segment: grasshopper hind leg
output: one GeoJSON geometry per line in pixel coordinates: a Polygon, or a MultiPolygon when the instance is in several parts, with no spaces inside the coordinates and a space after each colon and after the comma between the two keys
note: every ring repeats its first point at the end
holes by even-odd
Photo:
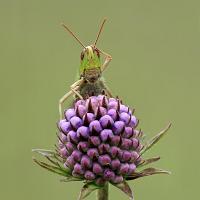
{"type": "Polygon", "coordinates": [[[60,121],[62,118],[62,105],[66,99],[67,100],[72,94],[73,96],[73,91],[70,91],[64,95],[59,101],[59,111],[60,121]]]}
{"type": "Polygon", "coordinates": [[[62,110],[62,106],[65,101],[71,96],[74,94],[78,96],[78,98],[82,99],[84,98],[80,95],[79,91],[78,91],[83,82],[83,79],[81,79],[79,80],[73,84],[72,84],[70,88],[71,90],[62,97],[59,101],[59,109],[60,121],[62,118],[62,112],[63,114],[62,110]]]}

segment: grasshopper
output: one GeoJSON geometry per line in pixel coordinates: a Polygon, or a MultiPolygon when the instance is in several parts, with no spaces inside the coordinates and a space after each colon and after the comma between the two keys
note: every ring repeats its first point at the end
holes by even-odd
{"type": "Polygon", "coordinates": [[[83,99],[94,95],[96,96],[100,94],[105,94],[109,96],[110,97],[112,97],[112,95],[102,76],[102,71],[103,73],[112,59],[111,55],[108,54],[101,50],[96,47],[97,43],[97,42],[102,31],[104,25],[106,21],[106,19],[105,18],[101,24],[101,25],[94,43],[88,46],[85,46],[73,32],[63,23],[61,24],[65,29],[67,31],[77,40],[80,45],[84,48],[81,53],[81,61],[78,74],[78,80],[71,85],[70,87],[70,91],[65,94],[59,101],[59,111],[60,119],[62,119],[62,106],[65,101],[71,96],[74,95],[79,99],[83,99]],[[101,54],[104,55],[105,59],[102,65],[101,62],[101,54]]]}

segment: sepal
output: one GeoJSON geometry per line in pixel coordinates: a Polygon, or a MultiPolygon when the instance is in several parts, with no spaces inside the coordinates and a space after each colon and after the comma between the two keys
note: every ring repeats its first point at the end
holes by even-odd
{"type": "Polygon", "coordinates": [[[128,196],[130,200],[134,200],[133,194],[131,189],[127,182],[126,181],[122,181],[124,182],[117,184],[113,184],[112,182],[112,186],[113,185],[122,191],[128,196]]]}
{"type": "Polygon", "coordinates": [[[34,149],[31,151],[38,153],[46,158],[51,164],[46,163],[42,161],[38,160],[37,159],[33,157],[33,161],[40,166],[48,170],[49,171],[53,172],[62,176],[68,177],[71,176],[71,170],[68,168],[61,167],[63,166],[62,162],[59,156],[59,155],[54,152],[50,150],[38,149],[34,149]]]}
{"type": "Polygon", "coordinates": [[[155,157],[147,159],[141,161],[137,166],[137,168],[146,166],[147,165],[157,161],[161,158],[159,157],[155,157]]]}
{"type": "Polygon", "coordinates": [[[171,174],[171,172],[165,170],[154,168],[147,168],[145,169],[140,172],[135,172],[130,175],[126,177],[126,180],[132,180],[143,177],[157,174],[171,174]]]}
{"type": "Polygon", "coordinates": [[[145,144],[144,145],[143,149],[141,150],[140,155],[144,154],[147,150],[148,150],[162,138],[169,129],[171,127],[171,123],[169,124],[168,125],[165,129],[164,129],[151,139],[145,144]]]}
{"type": "Polygon", "coordinates": [[[88,196],[94,191],[103,187],[103,186],[96,185],[94,182],[87,182],[89,183],[85,183],[81,190],[79,195],[78,200],[82,200],[86,198],[88,196]]]}

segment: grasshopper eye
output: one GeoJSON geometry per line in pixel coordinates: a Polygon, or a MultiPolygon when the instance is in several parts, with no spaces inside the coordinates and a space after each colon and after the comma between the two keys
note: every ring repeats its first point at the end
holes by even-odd
{"type": "Polygon", "coordinates": [[[80,55],[82,61],[84,58],[84,52],[81,52],[81,57],[80,55]]]}

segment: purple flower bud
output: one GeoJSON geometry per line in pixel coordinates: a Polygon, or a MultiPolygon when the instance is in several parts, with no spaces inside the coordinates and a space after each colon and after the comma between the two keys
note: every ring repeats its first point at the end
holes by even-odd
{"type": "Polygon", "coordinates": [[[113,171],[109,169],[105,169],[103,176],[104,179],[108,181],[112,180],[113,178],[114,180],[115,175],[113,171]]]}
{"type": "Polygon", "coordinates": [[[102,174],[103,173],[103,169],[99,163],[94,163],[93,166],[93,172],[98,175],[102,174]]]}
{"type": "Polygon", "coordinates": [[[94,111],[95,109],[99,104],[98,99],[94,96],[92,97],[90,97],[90,98],[86,100],[86,105],[88,112],[94,111]]]}
{"type": "Polygon", "coordinates": [[[132,137],[134,132],[133,128],[129,127],[125,127],[124,134],[123,132],[123,137],[128,138],[132,137]]]}
{"type": "Polygon", "coordinates": [[[74,150],[71,155],[73,157],[74,161],[80,162],[82,155],[82,153],[78,150],[74,150]]]}
{"type": "Polygon", "coordinates": [[[111,181],[113,182],[111,183],[118,184],[120,183],[123,182],[123,176],[119,175],[121,176],[115,176],[111,181]]]}
{"type": "Polygon", "coordinates": [[[62,148],[66,145],[63,144],[63,141],[62,143],[59,139],[58,142],[58,147],[60,148],[62,148]]]}
{"type": "Polygon", "coordinates": [[[91,139],[89,140],[91,144],[95,146],[99,146],[101,142],[100,138],[97,136],[92,136],[88,139],[91,139]]]}
{"type": "Polygon", "coordinates": [[[122,138],[121,147],[123,149],[129,150],[132,146],[132,140],[130,139],[122,138]]]}
{"type": "Polygon", "coordinates": [[[140,157],[138,153],[136,151],[132,151],[131,154],[132,154],[131,157],[131,161],[135,161],[140,157]]]}
{"type": "Polygon", "coordinates": [[[129,123],[129,126],[134,127],[137,125],[138,121],[135,116],[131,116],[131,119],[129,123]]]}
{"type": "Polygon", "coordinates": [[[107,109],[103,107],[99,106],[101,107],[99,107],[101,116],[103,116],[107,114],[107,109]]]}
{"type": "Polygon", "coordinates": [[[133,133],[133,137],[136,138],[139,136],[140,132],[140,131],[135,129],[133,133]]]}
{"type": "Polygon", "coordinates": [[[62,157],[66,157],[68,154],[68,153],[65,147],[63,147],[63,148],[59,150],[59,152],[62,157]]]}
{"type": "Polygon", "coordinates": [[[74,129],[78,129],[79,127],[83,125],[83,121],[78,117],[75,116],[71,118],[70,121],[71,124],[74,129]]]}
{"type": "Polygon", "coordinates": [[[114,98],[109,98],[109,102],[113,102],[112,101],[116,102],[118,101],[114,98]]]}
{"type": "Polygon", "coordinates": [[[122,155],[122,160],[126,162],[130,161],[132,156],[131,152],[127,151],[124,151],[122,155]]]}
{"type": "Polygon", "coordinates": [[[96,111],[95,115],[97,119],[98,119],[107,114],[107,109],[103,107],[99,106],[98,107],[96,110],[96,111]]]}
{"type": "Polygon", "coordinates": [[[67,136],[68,140],[69,141],[74,143],[78,143],[79,139],[78,140],[77,133],[74,131],[70,131],[67,136]]]}
{"type": "Polygon", "coordinates": [[[103,143],[99,145],[98,148],[99,154],[104,154],[109,152],[110,146],[109,144],[105,144],[103,143]]]}
{"type": "Polygon", "coordinates": [[[72,156],[69,156],[66,161],[66,165],[70,168],[73,168],[75,164],[75,162],[72,156]]]}
{"type": "Polygon", "coordinates": [[[78,128],[77,131],[77,135],[78,137],[82,137],[86,139],[90,138],[89,137],[89,128],[85,126],[82,126],[78,128]]]}
{"type": "Polygon", "coordinates": [[[84,171],[82,167],[79,163],[76,163],[74,166],[73,174],[83,175],[84,173],[84,171]]]}
{"type": "Polygon", "coordinates": [[[143,145],[141,144],[139,144],[136,150],[138,152],[139,152],[143,149],[143,145]]]}
{"type": "Polygon", "coordinates": [[[91,98],[91,102],[96,108],[99,104],[99,100],[97,96],[92,96],[89,98],[91,98]]]}
{"type": "Polygon", "coordinates": [[[77,115],[81,118],[86,114],[86,107],[82,105],[79,105],[76,110],[77,115]]]}
{"type": "Polygon", "coordinates": [[[83,117],[83,121],[85,125],[86,125],[90,124],[94,119],[95,121],[95,115],[92,113],[86,113],[83,117]]]}
{"type": "Polygon", "coordinates": [[[121,164],[119,160],[120,159],[115,159],[111,161],[111,167],[113,170],[117,170],[120,166],[121,164]]]}
{"type": "Polygon", "coordinates": [[[121,104],[120,107],[120,112],[122,113],[123,112],[128,113],[129,112],[129,108],[126,106],[121,104]]]}
{"type": "Polygon", "coordinates": [[[112,126],[114,123],[113,119],[108,115],[104,115],[104,116],[99,119],[101,120],[99,120],[101,125],[103,128],[112,127],[112,126]]]}
{"type": "Polygon", "coordinates": [[[119,171],[120,174],[124,175],[128,174],[129,170],[129,164],[125,163],[126,164],[121,164],[119,171]]]}
{"type": "Polygon", "coordinates": [[[95,178],[95,174],[94,173],[90,171],[86,171],[84,177],[88,180],[94,180],[95,178]]]}
{"type": "Polygon", "coordinates": [[[69,122],[66,122],[66,120],[62,120],[59,122],[59,126],[61,130],[63,133],[67,133],[71,130],[71,126],[69,122]]]}
{"type": "Polygon", "coordinates": [[[104,95],[98,95],[97,98],[100,103],[104,97],[104,95]]]}
{"type": "Polygon", "coordinates": [[[111,161],[111,160],[110,156],[106,154],[107,155],[103,155],[99,156],[98,161],[102,166],[105,166],[110,165],[111,161]]]}
{"type": "Polygon", "coordinates": [[[142,159],[139,155],[138,157],[134,162],[134,164],[137,166],[140,162],[141,164],[142,159]]]}
{"type": "Polygon", "coordinates": [[[66,149],[67,149],[69,153],[73,153],[72,152],[75,148],[75,146],[70,142],[68,142],[64,145],[66,145],[66,149]]]}
{"type": "Polygon", "coordinates": [[[136,167],[137,166],[133,163],[131,164],[129,164],[129,169],[128,173],[131,174],[135,171],[136,167]]]}
{"type": "Polygon", "coordinates": [[[62,142],[62,143],[66,143],[68,140],[66,135],[62,133],[60,133],[60,138],[62,142]]]}
{"type": "Polygon", "coordinates": [[[85,105],[85,100],[78,100],[75,104],[75,108],[76,108],[80,105],[85,105]]]}
{"type": "Polygon", "coordinates": [[[118,147],[114,146],[112,146],[109,151],[110,154],[112,158],[115,158],[118,154],[120,149],[118,147]]]}
{"type": "Polygon", "coordinates": [[[74,172],[74,169],[72,172],[72,176],[78,178],[82,178],[83,175],[78,174],[74,172]]]}
{"type": "Polygon", "coordinates": [[[116,101],[111,101],[108,103],[108,107],[109,109],[113,109],[117,110],[118,106],[118,102],[116,101]]]}
{"type": "Polygon", "coordinates": [[[113,132],[109,129],[105,129],[101,131],[100,136],[100,137],[103,142],[107,141],[107,139],[112,137],[113,136],[113,132]]]}
{"type": "Polygon", "coordinates": [[[120,114],[120,120],[122,120],[127,126],[130,122],[131,118],[130,114],[123,112],[120,114]]]}
{"type": "Polygon", "coordinates": [[[102,131],[102,128],[99,121],[97,120],[93,120],[95,121],[92,121],[89,125],[90,132],[97,132],[98,133],[102,131]]]}
{"type": "Polygon", "coordinates": [[[73,109],[69,109],[67,110],[66,110],[64,114],[66,119],[67,119],[69,122],[71,118],[75,116],[76,116],[75,110],[73,109]]]}
{"type": "Polygon", "coordinates": [[[113,136],[111,139],[111,145],[118,146],[121,140],[121,137],[116,135],[117,136],[113,136]]]}
{"type": "Polygon", "coordinates": [[[139,145],[139,140],[135,138],[132,138],[132,147],[135,149],[137,149],[139,145]]]}
{"type": "Polygon", "coordinates": [[[93,159],[98,157],[99,155],[98,150],[95,148],[90,148],[89,150],[88,148],[87,154],[89,157],[89,158],[93,159]]]}
{"type": "Polygon", "coordinates": [[[82,141],[83,142],[79,142],[77,146],[78,150],[83,152],[87,152],[88,148],[89,147],[88,142],[82,141]]]}
{"type": "Polygon", "coordinates": [[[110,111],[109,109],[107,114],[112,117],[113,120],[116,120],[118,116],[117,111],[114,109],[110,109],[110,111]]]}
{"type": "Polygon", "coordinates": [[[92,166],[92,162],[88,156],[87,155],[83,155],[85,156],[82,156],[81,161],[81,166],[85,169],[90,169],[92,166]]]}
{"type": "Polygon", "coordinates": [[[118,135],[122,133],[123,132],[125,127],[125,123],[122,121],[116,121],[113,126],[113,131],[115,135],[118,135]]]}

